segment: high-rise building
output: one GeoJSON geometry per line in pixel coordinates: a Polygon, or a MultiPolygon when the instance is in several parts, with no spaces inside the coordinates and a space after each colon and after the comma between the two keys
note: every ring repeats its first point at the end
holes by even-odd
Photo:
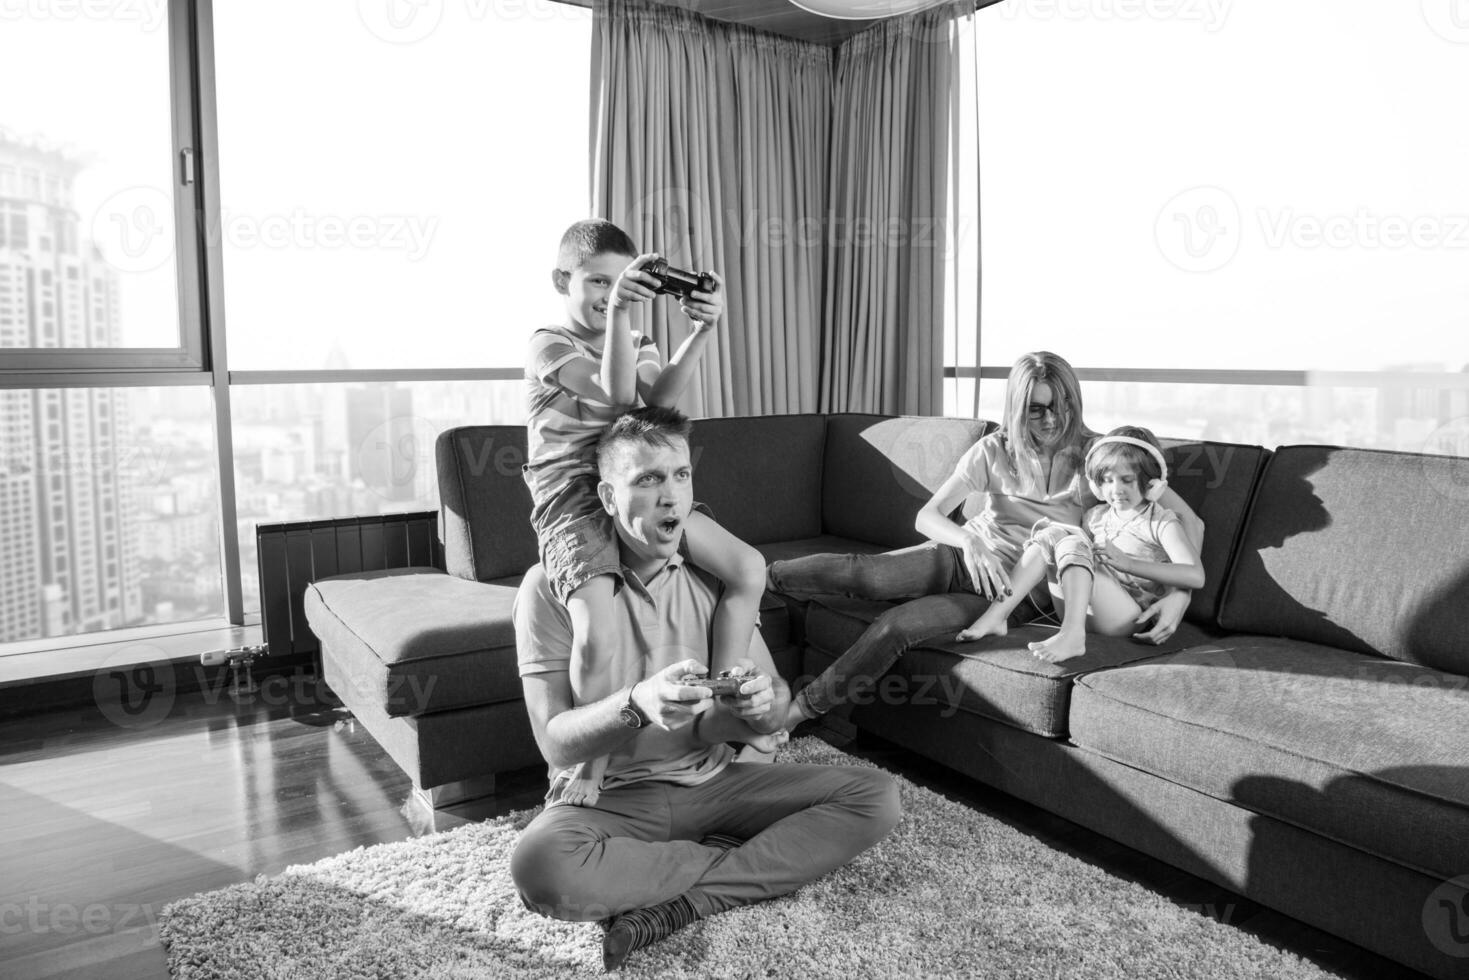
{"type": "MultiPolygon", "coordinates": [[[[120,627],[141,619],[142,598],[131,496],[118,450],[129,426],[127,401],[117,389],[63,388],[0,391],[0,621],[0,642],[120,627]]],[[[79,216],[72,203],[72,184],[81,164],[65,152],[0,130],[0,349],[106,347],[118,344],[118,283],[116,274],[79,232],[79,216]]]]}

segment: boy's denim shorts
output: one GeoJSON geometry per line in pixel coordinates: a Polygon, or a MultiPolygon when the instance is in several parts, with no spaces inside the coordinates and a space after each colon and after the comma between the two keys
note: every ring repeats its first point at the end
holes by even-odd
{"type": "Polygon", "coordinates": [[[574,479],[537,509],[535,524],[541,561],[554,597],[563,605],[575,590],[599,575],[615,575],[621,572],[619,543],[612,518],[604,509],[590,480],[574,479]]]}

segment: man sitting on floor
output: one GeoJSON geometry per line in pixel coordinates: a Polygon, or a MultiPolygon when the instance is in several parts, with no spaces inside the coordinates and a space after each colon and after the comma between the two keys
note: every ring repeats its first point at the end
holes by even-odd
{"type": "Polygon", "coordinates": [[[572,670],[572,628],[565,607],[555,600],[539,565],[528,573],[516,598],[515,621],[523,690],[535,738],[552,771],[546,809],[526,828],[512,859],[512,876],[527,906],[551,917],[574,921],[604,920],[604,966],[616,970],[629,954],[702,917],[787,893],[843,865],[886,835],[902,816],[895,783],[885,772],[866,768],[735,762],[729,740],[771,748],[790,699],[758,631],[742,664],[709,664],[710,625],[721,583],[682,557],[683,522],[693,505],[688,418],[669,408],[644,408],[625,414],[610,426],[599,444],[600,498],[616,524],[623,562],[616,594],[616,619],[599,627],[619,638],[608,663],[572,670]],[[560,799],[572,768],[606,755],[599,794],[580,806],[560,799]],[[684,676],[737,668],[750,677],[736,697],[713,698],[709,689],[684,676]]]}

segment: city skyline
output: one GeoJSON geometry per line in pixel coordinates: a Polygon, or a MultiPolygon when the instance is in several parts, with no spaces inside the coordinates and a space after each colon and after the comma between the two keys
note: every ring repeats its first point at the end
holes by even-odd
{"type": "MultiPolygon", "coordinates": [[[[26,390],[0,389],[0,430],[4,436],[5,458],[0,477],[0,642],[118,628],[142,619],[142,587],[133,494],[126,468],[118,466],[119,432],[130,428],[128,399],[113,389],[70,388],[26,390]]],[[[118,276],[80,231],[71,193],[80,165],[71,155],[38,143],[17,141],[0,129],[0,348],[114,346],[118,340],[118,276]]]]}

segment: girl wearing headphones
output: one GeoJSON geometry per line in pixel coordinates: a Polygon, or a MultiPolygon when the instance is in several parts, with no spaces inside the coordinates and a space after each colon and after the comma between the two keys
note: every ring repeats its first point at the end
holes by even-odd
{"type": "Polygon", "coordinates": [[[1167,489],[1167,465],[1156,439],[1146,428],[1121,427],[1094,441],[1086,457],[1085,472],[1091,492],[1101,503],[1086,511],[1081,528],[1045,519],[1039,521],[1023,554],[1009,575],[1011,590],[957,637],[962,642],[1007,633],[1007,617],[1027,592],[1049,577],[1062,617],[1060,630],[1054,637],[1028,646],[1038,659],[1056,663],[1085,654],[1085,632],[1116,636],[1131,634],[1139,615],[1171,589],[1198,589],[1204,584],[1204,570],[1176,514],[1157,503],[1167,489]]]}
{"type": "MultiPolygon", "coordinates": [[[[771,563],[767,582],[773,591],[801,598],[830,595],[903,602],[883,612],[840,658],[792,699],[787,728],[870,694],[879,680],[906,651],[921,640],[953,636],[995,600],[1024,598],[1025,590],[1011,589],[1010,570],[1021,558],[1034,526],[1041,519],[1076,526],[1092,501],[1081,472],[1084,451],[1097,436],[1083,421],[1080,385],[1072,366],[1053,352],[1024,354],[1012,367],[1006,386],[1004,419],[999,430],[981,438],[959,459],[954,472],[919,510],[914,526],[930,540],[926,544],[878,554],[821,554],[771,563]],[[956,522],[953,515],[971,494],[982,504],[977,514],[956,522]]],[[[1138,638],[1161,644],[1174,632],[1189,604],[1188,592],[1173,592],[1141,614],[1137,622],[1157,621],[1138,638]]],[[[1161,501],[1183,521],[1191,540],[1202,542],[1203,524],[1175,492],[1168,490],[1161,501]]]]}

